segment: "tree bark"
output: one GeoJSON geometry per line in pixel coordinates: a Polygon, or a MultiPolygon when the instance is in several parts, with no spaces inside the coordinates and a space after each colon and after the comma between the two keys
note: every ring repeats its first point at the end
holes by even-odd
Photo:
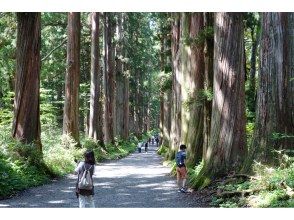
{"type": "Polygon", "coordinates": [[[118,41],[116,49],[116,104],[116,135],[120,136],[122,138],[126,139],[128,136],[128,120],[129,116],[128,99],[128,78],[124,73],[124,65],[122,61],[123,57],[123,49],[124,51],[123,44],[124,33],[123,28],[123,14],[119,12],[118,17],[118,41]]]}
{"type": "Polygon", "coordinates": [[[251,37],[252,43],[251,50],[250,65],[249,84],[249,89],[246,94],[248,98],[247,99],[247,104],[249,112],[256,112],[255,108],[256,102],[256,68],[258,52],[258,47],[260,40],[260,25],[258,21],[258,24],[251,29],[251,37]]]}
{"type": "Polygon", "coordinates": [[[104,119],[105,125],[104,124],[105,132],[105,143],[114,143],[114,125],[115,127],[114,120],[114,93],[115,89],[114,84],[114,55],[113,57],[114,50],[113,43],[114,31],[115,23],[112,17],[113,15],[109,13],[105,13],[104,18],[104,32],[105,50],[105,54],[104,89],[104,97],[105,121],[104,119]]]}
{"type": "MultiPolygon", "coordinates": [[[[160,91],[160,99],[159,97],[160,105],[160,122],[159,126],[160,132],[160,139],[159,146],[160,144],[161,146],[164,135],[164,101],[164,92],[162,91],[160,91]]],[[[162,74],[164,72],[165,62],[164,45],[164,37],[162,33],[161,32],[160,41],[160,70],[162,74]]]]}
{"type": "Polygon", "coordinates": [[[284,54],[283,54],[285,62],[284,70],[285,78],[286,96],[286,100],[285,113],[286,111],[285,121],[286,123],[284,128],[284,132],[291,135],[292,137],[284,140],[286,141],[283,144],[283,148],[291,149],[294,145],[294,89],[294,58],[293,60],[294,54],[294,13],[292,12],[290,13],[283,13],[283,23],[285,23],[285,27],[283,30],[285,34],[284,47],[284,54]]]}
{"type": "Polygon", "coordinates": [[[174,159],[175,155],[180,143],[181,133],[181,104],[182,106],[181,99],[181,74],[180,69],[181,65],[179,43],[180,45],[180,27],[181,29],[180,20],[180,13],[173,13],[172,36],[171,46],[172,56],[172,70],[173,74],[172,95],[172,99],[171,122],[171,133],[170,137],[171,141],[171,151],[169,154],[169,159],[174,159]]]}
{"type": "MultiPolygon", "coordinates": [[[[164,114],[163,112],[164,117],[163,126],[163,134],[162,145],[170,148],[171,146],[171,141],[170,137],[171,131],[171,111],[172,103],[171,96],[172,92],[171,88],[165,88],[163,100],[163,106],[164,114]]],[[[171,53],[171,34],[170,36],[171,30],[171,26],[169,26],[169,29],[165,28],[163,29],[164,37],[164,70],[165,74],[170,74],[169,69],[171,69],[172,62],[171,53]]],[[[167,14],[166,16],[171,16],[167,14]]]]}
{"type": "Polygon", "coordinates": [[[41,33],[41,13],[17,13],[17,29],[16,74],[15,94],[14,105],[14,116],[12,132],[12,136],[24,143],[34,143],[39,151],[42,151],[42,148],[40,136],[40,99],[39,95],[40,85],[40,68],[41,64],[40,59],[41,33]]]}
{"type": "Polygon", "coordinates": [[[79,121],[78,117],[79,111],[79,93],[78,95],[79,90],[80,72],[80,13],[76,12],[70,12],[68,15],[68,30],[67,53],[67,69],[65,79],[65,99],[64,106],[63,129],[63,133],[68,134],[79,144],[79,121]]]}
{"type": "Polygon", "coordinates": [[[243,17],[241,13],[216,13],[215,16],[214,61],[215,59],[214,68],[213,97],[211,132],[211,137],[204,162],[204,166],[201,170],[197,178],[196,184],[196,188],[204,186],[208,184],[212,178],[222,176],[230,172],[236,172],[240,169],[246,154],[245,117],[245,82],[244,78],[243,39],[243,17]]]}
{"type": "Polygon", "coordinates": [[[97,141],[98,140],[103,143],[103,134],[102,111],[102,105],[100,97],[101,97],[100,67],[99,62],[100,58],[99,41],[99,13],[93,12],[91,15],[91,28],[92,26],[91,33],[91,77],[90,100],[90,104],[89,127],[89,137],[97,141]]]}
{"type": "MultiPolygon", "coordinates": [[[[204,90],[208,92],[212,91],[213,85],[213,59],[214,51],[213,53],[214,43],[213,36],[206,36],[204,50],[204,61],[205,65],[204,82],[204,90]]],[[[211,119],[212,105],[212,101],[207,99],[205,100],[204,109],[204,123],[203,127],[204,133],[203,139],[204,137],[203,148],[203,156],[204,158],[208,148],[210,136],[211,119]]],[[[206,29],[209,28],[213,28],[214,21],[213,16],[214,18],[213,13],[206,13],[208,12],[204,13],[204,25],[206,29]]]]}
{"type": "Polygon", "coordinates": [[[124,110],[123,115],[123,122],[122,137],[126,140],[129,136],[129,116],[130,112],[129,107],[129,79],[126,75],[124,78],[124,89],[123,94],[124,92],[123,107],[124,110]]]}
{"type": "Polygon", "coordinates": [[[262,20],[261,46],[260,58],[261,56],[259,84],[257,99],[255,130],[250,153],[243,169],[248,172],[254,158],[264,163],[273,162],[273,150],[279,150],[293,147],[294,141],[293,137],[294,129],[294,116],[293,118],[294,108],[293,101],[294,97],[293,93],[294,85],[292,78],[294,73],[293,69],[294,63],[293,59],[294,51],[294,39],[293,41],[294,26],[293,13],[263,13],[262,20]],[[278,134],[286,134],[292,136],[292,138],[281,138],[278,134]],[[274,137],[276,133],[279,137],[274,137]]]}
{"type": "MultiPolygon", "coordinates": [[[[187,165],[194,166],[202,159],[203,151],[203,124],[204,120],[203,109],[203,103],[200,92],[203,92],[204,86],[204,72],[205,68],[204,63],[204,55],[203,51],[204,47],[204,42],[200,41],[198,43],[192,42],[189,46],[185,46],[185,50],[191,55],[188,55],[188,65],[190,65],[188,70],[183,72],[184,78],[183,87],[186,91],[181,94],[188,94],[187,99],[182,99],[187,102],[192,99],[192,102],[187,105],[183,106],[185,115],[183,115],[183,122],[187,122],[182,129],[183,131],[183,143],[185,143],[187,147],[187,165]],[[185,127],[187,129],[185,132],[185,127]]],[[[200,39],[200,36],[204,29],[204,22],[203,13],[191,13],[188,17],[188,35],[189,39],[200,39]]]]}
{"type": "Polygon", "coordinates": [[[167,90],[169,91],[165,91],[163,95],[164,95],[163,100],[163,113],[164,117],[163,122],[163,134],[162,145],[166,147],[170,147],[170,130],[171,112],[171,91],[167,90]]]}

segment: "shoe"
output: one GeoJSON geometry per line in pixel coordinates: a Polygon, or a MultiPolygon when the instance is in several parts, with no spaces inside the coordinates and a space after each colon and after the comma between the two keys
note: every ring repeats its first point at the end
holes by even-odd
{"type": "Polygon", "coordinates": [[[188,191],[184,188],[182,188],[181,187],[180,192],[185,193],[188,191]]]}
{"type": "Polygon", "coordinates": [[[182,191],[181,187],[179,190],[178,188],[178,192],[182,192],[181,189],[182,191]]]}

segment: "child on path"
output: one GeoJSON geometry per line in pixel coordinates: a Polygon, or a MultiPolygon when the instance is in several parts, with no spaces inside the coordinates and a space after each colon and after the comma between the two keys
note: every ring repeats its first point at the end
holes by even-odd
{"type": "Polygon", "coordinates": [[[185,164],[186,156],[186,147],[183,143],[182,145],[181,143],[180,148],[176,155],[176,162],[177,166],[176,170],[177,174],[177,181],[179,189],[179,192],[185,193],[187,192],[185,186],[186,184],[187,172],[185,164]]]}
{"type": "Polygon", "coordinates": [[[92,182],[93,184],[93,181],[92,177],[94,173],[95,167],[95,161],[94,152],[91,150],[87,150],[84,154],[84,159],[85,161],[80,162],[76,168],[75,171],[76,174],[78,174],[78,180],[76,186],[76,193],[79,200],[79,207],[81,208],[85,208],[87,202],[91,208],[95,208],[93,196],[94,196],[94,184],[92,187],[92,189],[79,189],[79,182],[83,176],[84,171],[87,170],[91,173],[90,174],[92,182]]]}

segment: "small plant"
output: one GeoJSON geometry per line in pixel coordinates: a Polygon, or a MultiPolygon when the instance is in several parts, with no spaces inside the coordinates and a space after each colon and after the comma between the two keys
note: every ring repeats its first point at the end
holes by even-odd
{"type": "Polygon", "coordinates": [[[161,155],[165,156],[165,155],[168,151],[168,147],[161,145],[159,149],[157,151],[158,154],[161,155]]]}
{"type": "Polygon", "coordinates": [[[199,173],[200,172],[204,165],[204,161],[202,160],[200,163],[193,168],[188,168],[188,172],[189,180],[190,185],[193,187],[195,186],[195,182],[197,179],[197,177],[199,173]]]}

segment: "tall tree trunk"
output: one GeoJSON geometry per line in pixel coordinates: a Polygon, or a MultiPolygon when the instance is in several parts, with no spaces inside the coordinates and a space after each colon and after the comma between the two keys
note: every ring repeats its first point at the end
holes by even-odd
{"type": "MultiPolygon", "coordinates": [[[[188,106],[187,114],[188,112],[187,129],[186,136],[183,136],[184,142],[187,146],[187,152],[188,156],[187,163],[188,165],[195,166],[202,159],[203,151],[203,128],[204,118],[203,109],[202,98],[200,93],[203,93],[204,85],[204,73],[205,69],[204,62],[204,41],[199,43],[192,43],[189,48],[191,55],[189,56],[190,62],[190,72],[184,73],[184,81],[189,83],[186,88],[190,91],[188,99],[192,98],[193,102],[188,106]]],[[[203,13],[191,13],[190,19],[189,38],[192,39],[200,39],[201,34],[204,30],[204,20],[203,13]]]]}
{"type": "Polygon", "coordinates": [[[204,162],[204,166],[197,177],[196,188],[209,184],[210,180],[215,177],[222,176],[230,172],[235,172],[239,170],[246,155],[245,120],[245,92],[243,48],[243,17],[241,13],[216,13],[215,16],[214,60],[215,60],[214,66],[213,99],[212,113],[211,132],[211,137],[204,162]]]}
{"type": "Polygon", "coordinates": [[[41,64],[40,59],[41,33],[41,13],[17,13],[17,35],[16,68],[16,83],[15,88],[14,111],[14,116],[12,132],[12,136],[24,143],[34,143],[38,150],[42,151],[42,147],[40,137],[40,99],[39,95],[40,81],[40,68],[41,64]]]}
{"type": "MultiPolygon", "coordinates": [[[[171,96],[172,92],[171,88],[165,88],[164,95],[163,99],[164,99],[163,107],[164,111],[163,116],[164,114],[163,129],[163,136],[162,145],[170,148],[171,146],[171,141],[170,137],[171,131],[171,111],[172,103],[171,96]]],[[[171,59],[171,38],[170,34],[171,30],[171,25],[167,34],[165,29],[164,31],[164,35],[165,33],[164,40],[164,65],[165,63],[164,70],[165,74],[170,74],[168,69],[171,69],[172,62],[171,59]]],[[[166,79],[169,80],[171,79],[166,79]]]]}
{"type": "Polygon", "coordinates": [[[103,134],[102,111],[102,104],[100,99],[101,95],[100,69],[99,62],[100,57],[99,42],[99,13],[93,12],[91,15],[91,23],[92,27],[91,32],[91,77],[90,100],[90,104],[89,127],[89,137],[93,138],[94,140],[98,140],[103,143],[103,134]]]}
{"type": "Polygon", "coordinates": [[[170,131],[171,113],[171,92],[172,91],[168,90],[164,92],[164,95],[163,100],[164,98],[163,104],[163,108],[164,114],[163,112],[164,117],[163,126],[163,136],[162,145],[168,147],[170,147],[170,131]]]}
{"type": "Polygon", "coordinates": [[[293,60],[294,54],[294,13],[292,12],[290,13],[283,13],[283,23],[285,24],[285,28],[283,30],[285,34],[284,43],[284,54],[283,54],[285,62],[284,61],[285,66],[284,67],[285,81],[286,92],[285,97],[286,95],[286,101],[285,112],[286,116],[284,118],[286,123],[284,129],[284,133],[291,134],[292,138],[285,139],[285,141],[283,144],[283,148],[291,149],[294,145],[294,89],[294,58],[293,60]]]}
{"type": "MultiPolygon", "coordinates": [[[[213,84],[213,56],[214,54],[213,50],[214,46],[214,41],[213,36],[206,36],[204,50],[204,61],[205,65],[204,84],[204,90],[208,92],[208,93],[212,92],[213,84]]],[[[203,128],[204,132],[203,153],[203,157],[205,157],[208,148],[210,136],[211,119],[212,105],[212,101],[211,101],[208,96],[205,101],[204,108],[204,123],[203,128]]],[[[213,28],[214,22],[213,15],[214,14],[210,12],[206,12],[205,14],[204,12],[204,25],[206,29],[213,28]]]]}
{"type": "Polygon", "coordinates": [[[124,95],[123,102],[123,110],[124,108],[123,117],[123,122],[122,137],[125,139],[127,139],[129,135],[129,116],[130,112],[129,107],[129,80],[128,76],[124,76],[124,92],[123,90],[124,95]]]}
{"type": "Polygon", "coordinates": [[[124,35],[123,28],[123,14],[119,12],[118,17],[118,41],[116,49],[116,54],[117,52],[116,59],[116,135],[118,135],[124,139],[128,137],[128,133],[126,130],[128,126],[128,117],[129,113],[128,106],[128,89],[125,87],[128,87],[128,79],[126,75],[124,73],[124,66],[122,61],[123,57],[123,39],[124,35]]]}
{"type": "Polygon", "coordinates": [[[294,138],[279,138],[280,134],[294,135],[294,108],[293,103],[294,97],[293,93],[294,85],[292,78],[294,73],[293,69],[294,63],[293,59],[294,51],[294,39],[293,41],[294,26],[293,13],[262,13],[262,20],[261,49],[260,55],[261,56],[259,85],[257,97],[256,120],[255,125],[256,125],[250,153],[244,166],[244,170],[248,171],[254,158],[262,162],[273,162],[273,149],[279,150],[293,147],[294,142],[294,138]]]}
{"type": "Polygon", "coordinates": [[[173,75],[172,94],[172,98],[171,123],[171,151],[169,154],[169,159],[173,159],[180,143],[181,133],[181,104],[182,106],[181,99],[181,74],[180,69],[181,65],[179,43],[180,45],[180,13],[173,13],[172,35],[171,47],[172,55],[172,67],[173,75]]]}
{"type": "Polygon", "coordinates": [[[260,39],[260,29],[259,25],[261,24],[259,24],[253,29],[251,29],[251,33],[252,45],[251,50],[250,65],[249,84],[249,89],[247,92],[247,102],[248,108],[250,112],[255,112],[256,96],[256,60],[258,51],[257,51],[260,39]]]}
{"type": "Polygon", "coordinates": [[[79,107],[79,95],[78,93],[80,77],[80,13],[76,12],[70,12],[68,15],[68,30],[67,53],[67,69],[65,79],[65,99],[64,106],[63,129],[63,133],[71,135],[74,140],[79,144],[79,127],[78,123],[79,121],[78,117],[79,107]]]}
{"type": "MultiPolygon", "coordinates": [[[[159,126],[160,132],[160,141],[159,146],[160,144],[161,146],[164,135],[164,92],[162,91],[160,91],[160,99],[159,97],[160,103],[160,122],[159,126]]],[[[160,39],[160,70],[163,74],[164,71],[165,63],[164,44],[164,38],[163,34],[161,34],[160,39]]]]}
{"type": "Polygon", "coordinates": [[[110,143],[114,143],[114,125],[115,127],[114,120],[114,84],[114,59],[113,55],[114,51],[113,43],[114,31],[115,23],[113,19],[113,15],[109,13],[105,13],[104,18],[104,30],[105,52],[105,69],[104,74],[104,94],[105,123],[104,128],[105,126],[105,142],[110,143]]]}
{"type": "Polygon", "coordinates": [[[140,108],[139,104],[140,96],[140,91],[139,84],[140,86],[139,78],[139,74],[137,69],[135,67],[134,71],[135,77],[135,84],[136,84],[134,88],[135,89],[134,100],[134,112],[133,117],[134,115],[133,123],[134,121],[134,128],[135,134],[138,138],[139,137],[141,136],[140,127],[140,108]]]}
{"type": "Polygon", "coordinates": [[[138,71],[137,74],[138,72],[137,78],[138,76],[138,82],[137,80],[139,86],[137,92],[138,92],[137,109],[138,124],[139,132],[139,136],[141,136],[144,130],[144,101],[143,90],[142,73],[138,71]]]}
{"type": "Polygon", "coordinates": [[[256,68],[256,64],[257,50],[259,39],[258,33],[256,30],[256,34],[254,34],[254,30],[251,30],[252,47],[251,50],[250,67],[250,84],[252,88],[255,88],[255,82],[256,68]]]}

